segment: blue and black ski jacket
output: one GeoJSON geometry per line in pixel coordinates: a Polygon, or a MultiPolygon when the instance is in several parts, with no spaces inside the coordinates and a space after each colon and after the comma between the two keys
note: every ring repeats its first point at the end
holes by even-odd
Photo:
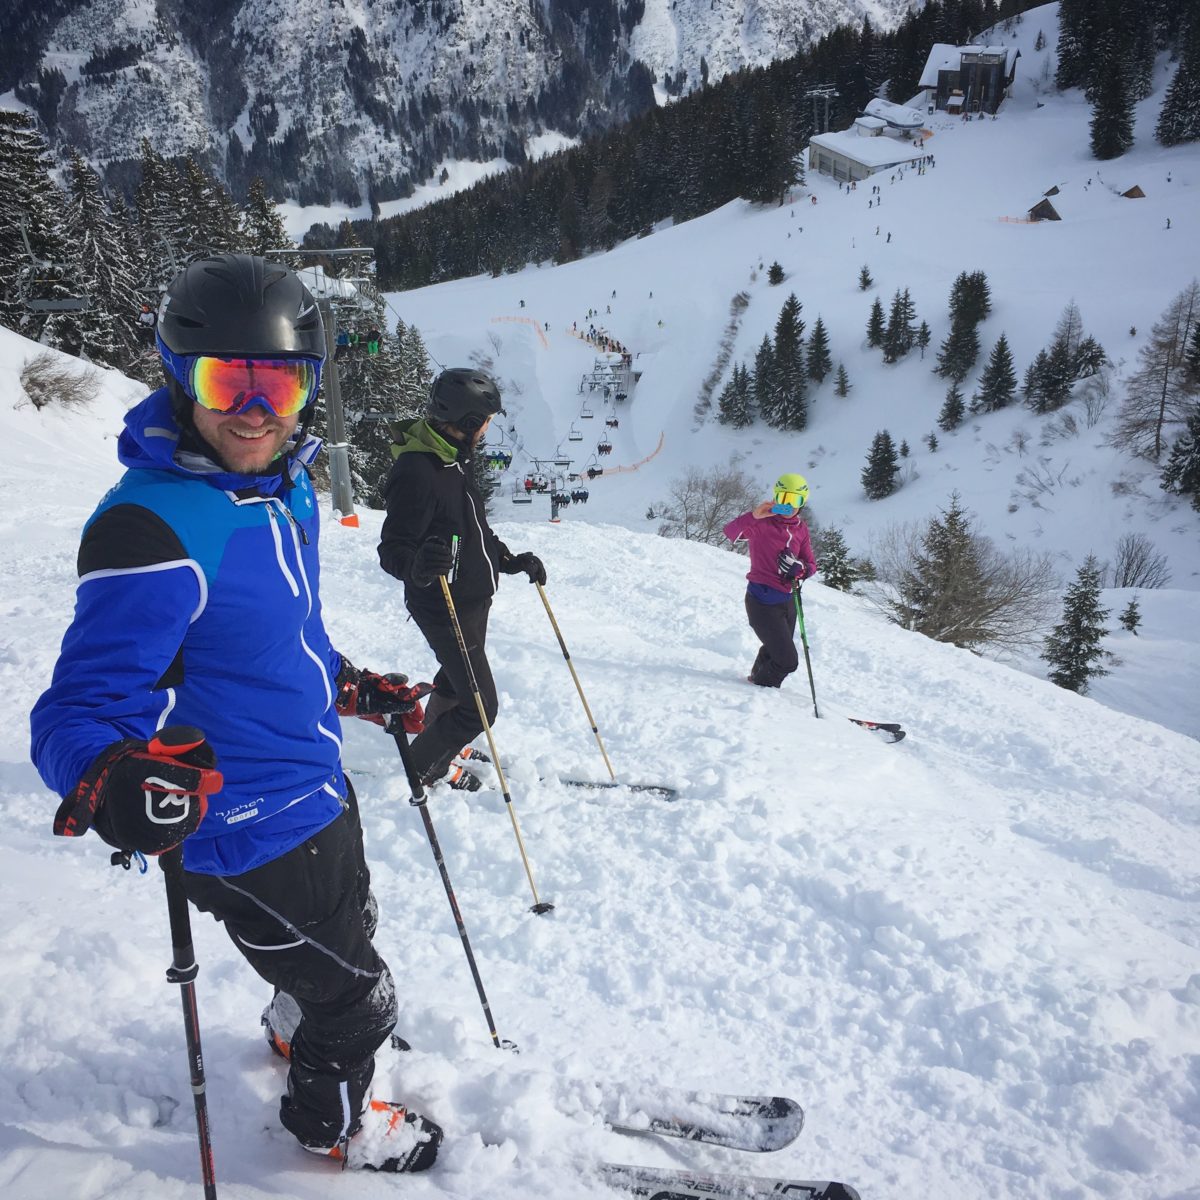
{"type": "Polygon", "coordinates": [[[148,739],[167,724],[193,724],[209,737],[225,781],[196,833],[183,843],[186,869],[216,875],[240,874],[285,853],[331,822],[342,812],[341,730],[334,704],[340,657],[329,644],[318,598],[318,513],[307,469],[320,446],[316,438],[293,450],[273,473],[256,478],[226,473],[201,454],[185,450],[166,389],[158,390],[129,412],[117,451],[127,471],[86,524],[79,553],[76,607],[51,682],[31,713],[32,758],[47,786],[65,797],[98,754],[121,738],[148,739]]]}

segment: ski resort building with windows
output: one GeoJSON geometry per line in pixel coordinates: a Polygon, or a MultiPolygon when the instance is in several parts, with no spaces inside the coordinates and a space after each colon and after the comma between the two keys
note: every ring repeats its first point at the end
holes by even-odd
{"type": "Polygon", "coordinates": [[[906,164],[926,156],[923,147],[923,118],[919,110],[874,98],[848,130],[814,135],[808,146],[808,169],[831,176],[841,182],[858,182],[878,172],[906,164]]]}
{"type": "Polygon", "coordinates": [[[956,46],[938,43],[932,47],[919,83],[929,113],[939,110],[951,113],[974,113],[995,114],[1003,100],[1010,95],[1020,51],[1016,47],[996,46],[956,46]]]}

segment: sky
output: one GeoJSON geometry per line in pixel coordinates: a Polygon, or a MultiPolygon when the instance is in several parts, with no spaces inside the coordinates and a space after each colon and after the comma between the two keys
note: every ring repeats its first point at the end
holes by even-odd
{"type": "MultiPolygon", "coordinates": [[[[447,1129],[437,1169],[405,1181],[341,1174],[299,1151],[275,1121],[284,1072],[263,1041],[257,1015],[270,996],[211,920],[192,916],[218,1194],[239,1199],[413,1196],[418,1200],[604,1196],[589,1168],[602,1160],[848,1181],[866,1197],[948,1193],[964,1199],[1200,1198],[1200,878],[1196,661],[1195,513],[1111,500],[1102,523],[1082,515],[1110,495],[1105,470],[1142,471],[1082,434],[1069,447],[1082,481],[1062,507],[1006,512],[1018,462],[1004,447],[1014,427],[1040,428],[1025,412],[979,419],[890,500],[874,506],[854,495],[857,471],[885,404],[914,448],[941,400],[916,363],[888,372],[855,351],[858,254],[833,253],[837,238],[863,239],[863,198],[814,181],[818,205],[761,213],[738,206],[586,262],[391,298],[401,312],[420,312],[434,352],[447,364],[492,352],[521,438],[550,452],[579,414],[578,376],[592,358],[562,328],[618,294],[611,330],[647,361],[613,435],[615,466],[664,448],[641,470],[595,480],[588,505],[552,525],[543,503],[497,510],[500,537],[546,561],[547,593],[619,780],[677,787],[674,803],[627,790],[578,791],[560,778],[606,779],[604,764],[538,594],[520,576],[502,579],[488,645],[501,696],[496,738],[539,895],[556,909],[537,917],[501,793],[435,793],[429,805],[500,1035],[519,1043],[519,1056],[493,1048],[439,879],[389,738],[367,723],[346,729],[345,760],[357,783],[381,920],[377,942],[395,974],[408,1053],[381,1054],[376,1094],[408,1102],[447,1129]],[[756,645],[741,608],[745,560],[722,549],[657,537],[640,510],[686,464],[742,450],[764,480],[800,465],[824,517],[844,523],[852,541],[882,521],[930,512],[952,475],[995,537],[1040,538],[1070,567],[1104,531],[1146,528],[1172,560],[1173,586],[1140,594],[1144,628],[1107,640],[1123,663],[1086,698],[1058,689],[1039,676],[890,626],[865,600],[809,582],[803,594],[819,720],[803,672],[776,693],[743,682],[756,645]],[[748,279],[753,245],[806,282],[805,315],[823,311],[856,387],[844,413],[819,393],[811,436],[733,435],[690,413],[735,283],[753,292],[737,349],[754,347],[784,296],[748,279]],[[765,1156],[616,1135],[595,1114],[598,1083],[789,1094],[806,1108],[805,1132],[788,1149],[765,1156]],[[909,737],[892,746],[843,717],[902,721],[909,737]],[[491,317],[550,319],[545,350],[530,325],[491,317]]],[[[33,346],[0,329],[0,436],[8,450],[0,500],[0,1008],[0,1195],[161,1200],[200,1194],[180,1002],[162,975],[171,957],[161,880],[111,868],[102,842],[51,837],[56,804],[28,762],[27,712],[48,680],[72,609],[79,529],[118,474],[114,440],[140,386],[107,371],[82,411],[33,410],[18,383],[33,346]]],[[[904,285],[940,320],[956,269],[983,265],[1022,365],[1075,289],[1088,328],[1108,347],[1127,321],[1147,326],[1187,279],[1195,150],[1167,157],[1142,138],[1132,170],[1149,193],[1144,208],[1116,207],[1086,183],[1085,111],[1068,96],[1038,109],[1022,93],[999,121],[941,129],[936,172],[884,186],[897,246],[953,244],[944,261],[913,247],[896,267],[869,251],[884,296],[904,285]],[[1070,220],[1060,228],[992,226],[1050,165],[1116,263],[1101,268],[1070,220]],[[971,195],[974,137],[1002,167],[984,219],[971,195]],[[1174,243],[1161,250],[1150,170],[1170,163],[1174,243]],[[1042,239],[1020,264],[999,239],[1013,232],[1042,239]],[[1070,287],[1047,288],[1041,264],[1070,264],[1070,287]],[[939,201],[948,179],[968,195],[939,201]]],[[[381,515],[363,509],[358,530],[327,521],[322,534],[324,612],[334,643],[358,664],[427,679],[435,663],[375,558],[381,515]]]]}

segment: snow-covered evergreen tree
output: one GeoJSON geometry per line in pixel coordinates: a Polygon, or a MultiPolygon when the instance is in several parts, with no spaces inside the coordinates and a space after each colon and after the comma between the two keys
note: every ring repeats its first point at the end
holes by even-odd
{"type": "Polygon", "coordinates": [[[803,430],[807,423],[807,389],[803,339],[804,323],[800,317],[801,304],[793,292],[785,301],[776,323],[773,350],[773,393],[769,410],[763,408],[760,400],[760,409],[771,424],[778,428],[793,431],[803,430]]]}
{"type": "Polygon", "coordinates": [[[896,490],[899,471],[899,463],[896,447],[888,431],[884,430],[875,434],[867,459],[867,463],[860,476],[864,491],[868,498],[874,500],[884,498],[890,495],[896,490]]]}
{"type": "Polygon", "coordinates": [[[828,335],[821,317],[818,315],[809,338],[807,358],[807,369],[809,378],[819,384],[825,379],[832,369],[828,335]]]}
{"type": "Polygon", "coordinates": [[[1200,511],[1200,406],[1196,406],[1187,421],[1185,429],[1175,441],[1161,475],[1161,486],[1164,490],[1190,498],[1193,507],[1200,511]]]}
{"type": "Polygon", "coordinates": [[[70,197],[66,212],[64,231],[75,277],[90,304],[86,310],[68,315],[81,353],[92,361],[123,369],[138,356],[143,344],[137,321],[140,305],[137,282],[140,272],[127,237],[127,230],[114,219],[103,196],[98,177],[75,150],[71,150],[68,173],[70,197]]]}
{"type": "Polygon", "coordinates": [[[938,426],[945,432],[951,432],[962,424],[966,409],[963,395],[957,383],[952,383],[948,391],[938,417],[938,426]]]}
{"type": "Polygon", "coordinates": [[[281,216],[267,192],[266,185],[260,176],[250,182],[246,204],[242,216],[242,241],[247,253],[263,255],[269,251],[292,246],[293,242],[287,233],[281,216]]]}
{"type": "Polygon", "coordinates": [[[1094,556],[1089,556],[1078,570],[1075,581],[1065,595],[1062,618],[1045,640],[1041,656],[1050,666],[1048,678],[1060,687],[1082,694],[1086,693],[1090,680],[1110,673],[1102,664],[1109,657],[1100,644],[1107,631],[1104,622],[1110,611],[1102,607],[1100,601],[1100,568],[1094,556]]]}
{"type": "Polygon", "coordinates": [[[866,338],[868,346],[874,348],[882,346],[885,332],[885,319],[882,304],[880,298],[876,297],[871,308],[866,330],[866,338]]]}
{"type": "Polygon", "coordinates": [[[1135,596],[1130,599],[1128,604],[1118,617],[1120,623],[1125,630],[1136,635],[1141,622],[1141,612],[1135,596]]]}
{"type": "Polygon", "coordinates": [[[1161,144],[1171,146],[1200,139],[1200,14],[1193,14],[1186,31],[1176,72],[1168,88],[1159,115],[1154,135],[1161,144]]]}
{"type": "Polygon", "coordinates": [[[1005,334],[1001,333],[984,368],[973,407],[973,411],[989,413],[1008,406],[1014,398],[1017,386],[1016,376],[1011,353],[1005,334]]]}
{"type": "Polygon", "coordinates": [[[843,363],[839,362],[836,374],[835,389],[835,394],[840,398],[846,398],[852,386],[849,382],[847,374],[843,363]]]}

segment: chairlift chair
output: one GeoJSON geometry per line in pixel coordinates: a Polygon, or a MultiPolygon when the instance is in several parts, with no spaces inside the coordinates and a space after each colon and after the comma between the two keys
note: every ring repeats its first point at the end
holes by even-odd
{"type": "Polygon", "coordinates": [[[582,441],[584,436],[581,430],[576,429],[573,422],[568,433],[568,441],[582,441]]]}
{"type": "Polygon", "coordinates": [[[607,438],[599,443],[598,444],[598,451],[602,454],[609,454],[613,448],[611,443],[607,438]]]}
{"type": "Polygon", "coordinates": [[[531,492],[526,492],[522,486],[518,485],[514,485],[511,499],[514,504],[531,504],[533,501],[533,496],[531,492]]]}
{"type": "Polygon", "coordinates": [[[592,419],[595,415],[589,406],[585,403],[581,409],[580,416],[583,419],[592,419]]]}

